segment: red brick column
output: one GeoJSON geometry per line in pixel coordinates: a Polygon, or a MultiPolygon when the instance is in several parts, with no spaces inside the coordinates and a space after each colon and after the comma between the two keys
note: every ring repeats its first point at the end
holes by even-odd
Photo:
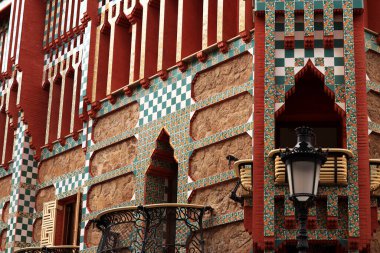
{"type": "Polygon", "coordinates": [[[253,143],[254,141],[253,164],[254,170],[253,179],[253,214],[252,233],[254,245],[262,249],[263,249],[264,235],[263,233],[264,229],[263,218],[264,192],[264,107],[265,109],[264,100],[264,86],[265,64],[265,18],[256,14],[255,21],[255,62],[254,85],[254,136],[253,143]]]}
{"type": "Polygon", "coordinates": [[[358,161],[358,174],[359,198],[360,235],[361,245],[363,248],[368,244],[371,237],[371,220],[370,197],[369,147],[368,136],[367,100],[366,99],[367,95],[366,90],[366,61],[365,52],[364,21],[362,13],[354,15],[354,41],[355,51],[354,55],[355,59],[355,71],[356,91],[357,113],[357,139],[358,161]]]}

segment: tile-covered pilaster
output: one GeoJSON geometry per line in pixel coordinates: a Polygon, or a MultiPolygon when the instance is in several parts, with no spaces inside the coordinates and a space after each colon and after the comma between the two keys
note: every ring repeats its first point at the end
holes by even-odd
{"type": "Polygon", "coordinates": [[[275,6],[274,2],[266,2],[265,21],[265,68],[264,91],[264,100],[265,104],[264,111],[264,124],[265,128],[264,133],[264,171],[264,232],[265,249],[269,250],[273,249],[274,245],[274,181],[273,182],[274,174],[273,166],[274,167],[273,159],[268,157],[269,152],[274,149],[274,136],[275,126],[274,122],[275,100],[275,84],[275,45],[276,41],[275,34],[275,6]]]}
{"type": "Polygon", "coordinates": [[[24,247],[30,245],[32,242],[33,218],[37,180],[37,167],[38,163],[34,159],[35,151],[30,146],[31,138],[26,135],[27,125],[22,120],[22,113],[19,112],[17,128],[15,132],[14,159],[13,165],[12,186],[12,190],[10,202],[10,213],[8,222],[7,237],[7,248],[6,252],[13,252],[15,248],[24,247]]]}

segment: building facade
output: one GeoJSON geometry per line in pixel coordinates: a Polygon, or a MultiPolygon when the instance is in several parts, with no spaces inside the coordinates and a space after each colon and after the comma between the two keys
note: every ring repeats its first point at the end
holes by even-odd
{"type": "MultiPolygon", "coordinates": [[[[204,252],[294,252],[297,229],[294,207],[288,199],[289,193],[283,165],[278,156],[281,148],[294,146],[293,128],[306,124],[316,131],[318,145],[329,150],[328,163],[322,170],[316,205],[309,210],[308,229],[311,248],[317,252],[380,252],[380,237],[377,233],[380,189],[380,16],[380,2],[376,0],[63,0],[0,0],[0,161],[0,251],[9,252],[32,247],[71,245],[81,252],[96,252],[103,233],[94,225],[100,214],[115,209],[179,203],[212,207],[202,217],[204,252]],[[239,181],[243,184],[237,190],[238,199],[233,200],[229,197],[239,181]],[[237,158],[235,171],[232,162],[225,158],[229,155],[237,158]],[[245,170],[239,170],[238,164],[244,160],[245,170]]],[[[189,233],[178,223],[168,223],[160,234],[163,241],[186,242],[179,252],[189,251],[188,242],[196,238],[199,228],[189,233]]],[[[141,239],[137,238],[127,252],[139,252],[141,239]]],[[[159,245],[154,252],[175,252],[159,245]]],[[[195,223],[194,219],[186,218],[187,224],[195,223]]],[[[132,238],[136,233],[136,229],[128,232],[132,238]]]]}

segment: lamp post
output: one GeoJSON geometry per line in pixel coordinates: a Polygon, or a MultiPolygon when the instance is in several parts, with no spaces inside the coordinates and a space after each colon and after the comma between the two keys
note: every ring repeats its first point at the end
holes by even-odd
{"type": "Polygon", "coordinates": [[[299,253],[307,252],[308,248],[308,239],[306,225],[308,214],[308,208],[313,204],[317,193],[321,166],[326,162],[327,153],[322,151],[321,149],[314,148],[315,134],[311,128],[303,126],[295,129],[297,136],[297,145],[292,149],[286,148],[285,152],[281,152],[281,160],[285,163],[290,193],[290,198],[293,202],[296,209],[296,213],[300,224],[300,228],[297,237],[297,249],[299,253]]]}

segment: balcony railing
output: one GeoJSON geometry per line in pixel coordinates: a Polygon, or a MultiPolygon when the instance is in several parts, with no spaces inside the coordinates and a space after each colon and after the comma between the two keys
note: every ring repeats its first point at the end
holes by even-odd
{"type": "MultiPolygon", "coordinates": [[[[350,150],[337,148],[331,148],[329,149],[323,149],[324,151],[328,151],[328,157],[326,163],[321,167],[320,176],[320,184],[331,185],[333,184],[338,185],[347,185],[347,177],[348,159],[354,156],[350,150]]],[[[274,157],[275,173],[275,184],[282,184],[286,183],[286,173],[285,164],[281,161],[280,156],[280,152],[286,149],[277,149],[273,150],[269,153],[269,157],[274,157]]]]}
{"type": "Polygon", "coordinates": [[[204,245],[202,221],[204,213],[211,210],[211,207],[199,205],[170,203],[156,204],[141,206],[136,206],[113,209],[99,214],[95,220],[96,225],[102,232],[102,237],[98,249],[98,253],[113,252],[180,252],[182,248],[190,252],[204,252],[204,245]],[[176,229],[183,231],[179,234],[176,233],[176,229]]]}
{"type": "Polygon", "coordinates": [[[234,168],[236,176],[240,178],[240,182],[242,187],[242,197],[247,197],[251,196],[252,190],[252,176],[253,160],[251,159],[245,159],[243,160],[239,160],[234,163],[234,168]]]}
{"type": "Polygon", "coordinates": [[[371,191],[373,191],[377,190],[380,186],[380,159],[370,159],[370,164],[371,180],[370,185],[371,191]]]}
{"type": "Polygon", "coordinates": [[[25,248],[15,251],[17,253],[78,253],[79,251],[79,247],[77,246],[68,245],[62,245],[64,246],[59,246],[39,247],[31,247],[25,248]]]}

